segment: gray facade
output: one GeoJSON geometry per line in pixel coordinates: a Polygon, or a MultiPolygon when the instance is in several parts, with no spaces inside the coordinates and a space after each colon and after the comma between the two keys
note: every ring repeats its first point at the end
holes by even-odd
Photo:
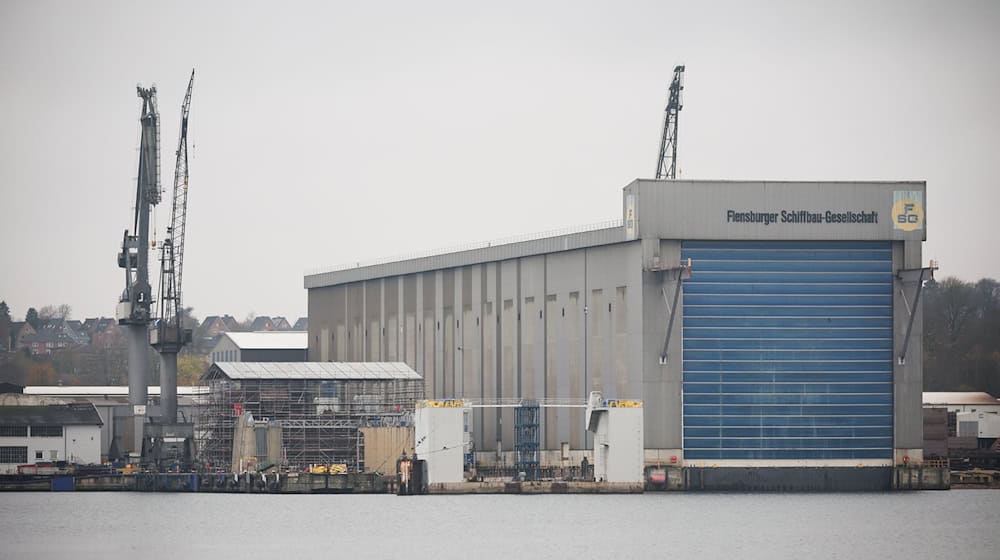
{"type": "MultiPolygon", "coordinates": [[[[794,183],[638,180],[624,188],[621,226],[369,266],[312,274],[304,277],[309,299],[309,361],[404,361],[425,377],[426,398],[513,398],[584,399],[590,391],[602,391],[607,398],[642,399],[645,403],[645,442],[647,461],[684,459],[683,404],[684,397],[683,298],[678,298],[666,359],[661,359],[670,315],[667,302],[676,285],[684,240],[757,241],[877,241],[891,244],[893,271],[921,268],[921,242],[925,237],[925,183],[794,183]],[[895,225],[894,210],[902,197],[918,201],[919,224],[895,225]]],[[[921,410],[921,312],[918,306],[905,363],[892,365],[893,446],[897,454],[917,458],[922,442],[921,410]]],[[[575,450],[589,447],[581,409],[547,408],[543,415],[542,448],[554,451],[565,441],[575,450]]],[[[478,451],[510,450],[513,444],[513,415],[509,409],[476,409],[474,442],[478,451]]],[[[912,303],[916,285],[893,279],[892,315],[893,351],[898,354],[910,319],[904,297],[912,303]]]]}

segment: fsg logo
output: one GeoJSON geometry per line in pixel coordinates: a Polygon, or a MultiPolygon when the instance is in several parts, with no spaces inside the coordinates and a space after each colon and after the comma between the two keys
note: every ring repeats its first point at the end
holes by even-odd
{"type": "Polygon", "coordinates": [[[924,210],[922,204],[922,193],[918,191],[896,191],[894,194],[894,204],[891,213],[894,229],[905,231],[912,231],[923,228],[924,224],[924,210]]]}

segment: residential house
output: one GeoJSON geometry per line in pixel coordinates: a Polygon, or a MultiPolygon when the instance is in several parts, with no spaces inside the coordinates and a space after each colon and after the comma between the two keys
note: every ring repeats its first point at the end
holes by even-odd
{"type": "Polygon", "coordinates": [[[292,327],[292,331],[308,331],[308,317],[300,317],[295,323],[292,327]]]}
{"type": "Polygon", "coordinates": [[[195,351],[204,353],[210,348],[215,345],[222,333],[240,330],[239,324],[231,315],[216,316],[212,315],[205,318],[195,331],[194,338],[194,343],[195,351]]]}
{"type": "Polygon", "coordinates": [[[276,330],[274,325],[270,317],[266,316],[259,316],[254,319],[251,325],[249,330],[254,332],[265,331],[272,331],[276,330]]]}
{"type": "Polygon", "coordinates": [[[93,323],[89,332],[90,342],[91,346],[96,349],[107,349],[123,343],[123,333],[115,319],[105,318],[100,318],[93,323]]]}
{"type": "Polygon", "coordinates": [[[18,351],[28,347],[27,340],[28,337],[37,333],[30,323],[24,322],[12,322],[10,329],[10,341],[9,348],[13,351],[18,351]]]}
{"type": "Polygon", "coordinates": [[[275,331],[288,331],[292,330],[290,324],[285,317],[281,316],[276,316],[271,319],[275,331]]]}
{"type": "Polygon", "coordinates": [[[24,340],[32,355],[49,354],[57,350],[88,345],[90,341],[85,335],[79,332],[66,319],[50,319],[41,321],[35,334],[26,336],[24,340]]]}

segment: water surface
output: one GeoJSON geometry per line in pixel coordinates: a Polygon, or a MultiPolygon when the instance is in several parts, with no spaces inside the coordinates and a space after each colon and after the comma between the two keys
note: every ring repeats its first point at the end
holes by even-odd
{"type": "Polygon", "coordinates": [[[260,558],[462,558],[468,560],[499,558],[801,558],[902,559],[959,557],[964,560],[1000,558],[1000,490],[864,494],[693,494],[501,496],[279,495],[105,493],[0,493],[0,558],[105,559],[125,555],[142,560],[260,558]]]}

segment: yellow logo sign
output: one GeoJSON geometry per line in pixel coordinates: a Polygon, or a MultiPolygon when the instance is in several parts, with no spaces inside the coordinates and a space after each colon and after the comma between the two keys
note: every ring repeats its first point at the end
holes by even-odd
{"type": "Polygon", "coordinates": [[[445,399],[441,400],[425,400],[418,403],[418,408],[462,408],[466,405],[462,400],[456,399],[445,399]]]}
{"type": "Polygon", "coordinates": [[[629,400],[609,399],[604,402],[605,407],[610,408],[643,408],[643,402],[635,400],[629,400]]]}
{"type": "Polygon", "coordinates": [[[895,191],[894,196],[894,204],[892,208],[891,215],[894,229],[905,231],[912,231],[924,228],[924,211],[922,201],[923,193],[916,191],[895,191]]]}

